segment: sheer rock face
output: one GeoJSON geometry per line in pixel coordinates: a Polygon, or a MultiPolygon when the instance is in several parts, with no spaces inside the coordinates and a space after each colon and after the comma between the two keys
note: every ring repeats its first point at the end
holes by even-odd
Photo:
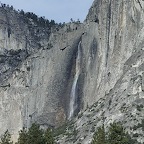
{"type": "Polygon", "coordinates": [[[84,71],[83,96],[84,106],[90,106],[95,102],[95,104],[86,111],[80,119],[76,119],[75,126],[78,132],[77,141],[74,143],[89,143],[91,140],[93,132],[93,129],[97,127],[102,121],[103,118],[105,126],[108,126],[110,122],[117,121],[122,121],[123,125],[127,128],[132,137],[136,133],[138,134],[137,141],[142,143],[144,142],[143,135],[144,133],[142,129],[143,109],[143,105],[144,96],[143,87],[144,71],[143,67],[144,63],[144,41],[144,36],[143,32],[144,26],[144,1],[126,0],[121,1],[115,0],[95,0],[84,23],[87,27],[87,35],[83,36],[83,45],[82,45],[84,54],[85,62],[84,71]]]}
{"type": "MultiPolygon", "coordinates": [[[[143,52],[142,47],[143,49],[142,39],[143,41],[143,35],[142,31],[143,27],[143,1],[135,2],[137,1],[131,1],[103,0],[104,1],[95,0],[91,8],[85,22],[89,24],[89,32],[91,35],[91,40],[93,40],[93,44],[97,50],[95,50],[96,54],[96,60],[93,61],[97,64],[90,68],[96,67],[95,70],[91,70],[89,67],[87,68],[88,74],[86,82],[96,87],[92,89],[96,92],[91,93],[93,97],[88,98],[86,93],[84,92],[86,96],[91,103],[93,99],[97,100],[96,99],[104,96],[109,93],[110,90],[114,88],[114,87],[126,74],[130,69],[136,69],[133,67],[139,67],[143,62],[141,59],[143,52]],[[93,78],[92,76],[93,73],[93,78]]],[[[89,45],[89,59],[87,59],[88,62],[93,64],[92,59],[93,57],[91,56],[92,52],[89,45]]],[[[127,89],[126,87],[123,89],[127,89]]],[[[91,87],[90,90],[91,91],[91,87]]]]}
{"type": "MultiPolygon", "coordinates": [[[[137,105],[140,105],[144,99],[143,93],[144,87],[143,65],[144,45],[144,35],[143,31],[144,27],[144,1],[140,0],[95,0],[83,24],[68,24],[57,32],[50,32],[46,29],[39,28],[31,22],[31,25],[23,22],[23,18],[15,12],[10,12],[4,9],[0,9],[0,94],[0,125],[1,133],[8,129],[16,135],[19,129],[23,126],[29,127],[35,121],[45,127],[49,126],[53,127],[62,124],[67,118],[69,111],[69,105],[70,95],[76,67],[76,59],[79,41],[81,41],[81,50],[82,54],[80,74],[77,85],[77,91],[78,95],[77,99],[78,107],[76,113],[81,110],[82,111],[88,106],[92,105],[100,99],[104,99],[101,103],[104,105],[99,108],[101,113],[97,113],[99,120],[102,112],[105,118],[105,123],[108,124],[112,121],[116,120],[125,121],[125,125],[128,129],[141,121],[142,113],[137,114],[137,105]],[[130,114],[137,118],[137,120],[131,119],[130,114]],[[36,29],[40,29],[38,34],[37,32],[36,29]]],[[[79,123],[78,129],[81,135],[84,135],[82,127],[79,123]]],[[[89,137],[81,143],[87,143],[93,134],[89,134],[89,137]]],[[[139,137],[139,141],[143,142],[143,139],[139,137]]],[[[141,129],[137,132],[141,133],[141,129]]]]}
{"type": "Polygon", "coordinates": [[[69,97],[71,90],[72,82],[74,74],[75,68],[75,64],[77,52],[77,48],[83,32],[83,25],[79,23],[77,24],[68,24],[62,29],[56,32],[56,30],[51,30],[37,26],[30,18],[27,23],[23,16],[17,13],[17,12],[5,7],[6,8],[0,8],[0,76],[0,128],[2,134],[7,128],[13,135],[13,139],[16,140],[18,132],[23,126],[28,127],[34,122],[36,122],[42,126],[42,128],[59,126],[65,122],[69,109],[69,97]]]}

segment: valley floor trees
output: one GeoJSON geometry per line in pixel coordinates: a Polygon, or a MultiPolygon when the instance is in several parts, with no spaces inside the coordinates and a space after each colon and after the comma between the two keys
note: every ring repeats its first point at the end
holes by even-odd
{"type": "Polygon", "coordinates": [[[100,127],[98,127],[97,131],[94,133],[92,142],[90,143],[93,144],[137,144],[136,141],[131,138],[129,134],[128,134],[120,123],[114,123],[116,122],[112,123],[111,123],[109,127],[107,133],[105,130],[104,125],[100,127]]]}
{"type": "MultiPolygon", "coordinates": [[[[32,123],[32,125],[27,131],[24,127],[19,133],[19,137],[17,143],[14,144],[54,144],[54,140],[53,135],[51,129],[47,129],[46,131],[42,130],[39,125],[34,123],[33,125],[32,123]]],[[[1,138],[1,140],[0,144],[13,144],[13,142],[11,142],[11,136],[9,132],[8,133],[8,129],[1,138]]]]}

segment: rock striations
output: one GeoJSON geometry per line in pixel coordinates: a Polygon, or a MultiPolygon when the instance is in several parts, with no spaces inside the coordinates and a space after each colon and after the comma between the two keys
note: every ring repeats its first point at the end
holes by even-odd
{"type": "Polygon", "coordinates": [[[19,130],[23,127],[28,127],[35,121],[43,127],[57,127],[64,123],[67,119],[71,119],[79,114],[74,120],[74,126],[77,133],[74,141],[64,136],[59,137],[59,143],[79,143],[86,144],[90,143],[94,130],[101,122],[102,118],[106,127],[110,122],[117,121],[121,121],[131,135],[138,134],[137,138],[138,142],[144,142],[144,135],[143,128],[141,127],[144,116],[144,32],[144,0],[94,0],[94,1],[84,22],[82,23],[77,22],[65,24],[61,29],[59,26],[54,28],[40,27],[30,17],[26,22],[24,16],[12,9],[5,7],[0,7],[0,128],[2,133],[8,128],[13,134],[13,138],[16,138],[19,130]]]}

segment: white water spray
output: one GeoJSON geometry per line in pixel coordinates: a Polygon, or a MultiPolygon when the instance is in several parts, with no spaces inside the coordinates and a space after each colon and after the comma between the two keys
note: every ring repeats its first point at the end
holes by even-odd
{"type": "Polygon", "coordinates": [[[76,101],[77,97],[76,91],[78,79],[80,74],[80,68],[81,54],[80,45],[81,47],[81,40],[78,45],[78,51],[76,61],[76,70],[74,79],[71,91],[70,98],[69,114],[68,120],[69,119],[71,119],[74,113],[74,112],[77,108],[77,101],[76,103],[77,99],[76,101]]]}

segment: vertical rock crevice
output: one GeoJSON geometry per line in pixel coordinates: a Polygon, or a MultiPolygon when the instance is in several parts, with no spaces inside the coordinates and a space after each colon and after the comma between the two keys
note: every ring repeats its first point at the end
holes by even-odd
{"type": "Polygon", "coordinates": [[[112,6],[111,1],[113,0],[110,0],[108,6],[107,14],[106,27],[106,32],[107,44],[106,57],[106,66],[107,68],[108,59],[110,47],[110,37],[111,23],[111,4],[112,6]]]}

